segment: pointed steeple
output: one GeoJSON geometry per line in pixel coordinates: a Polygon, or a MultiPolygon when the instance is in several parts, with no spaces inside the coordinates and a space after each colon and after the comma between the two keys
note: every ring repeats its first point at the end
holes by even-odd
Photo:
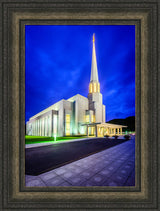
{"type": "Polygon", "coordinates": [[[100,86],[98,78],[97,62],[96,58],[95,43],[95,34],[93,34],[93,45],[92,58],[91,73],[89,88],[89,93],[95,93],[100,92],[100,86]]]}
{"type": "Polygon", "coordinates": [[[98,77],[97,62],[96,58],[95,43],[95,34],[93,34],[93,43],[92,58],[92,62],[91,71],[91,75],[90,82],[99,82],[98,77]]]}

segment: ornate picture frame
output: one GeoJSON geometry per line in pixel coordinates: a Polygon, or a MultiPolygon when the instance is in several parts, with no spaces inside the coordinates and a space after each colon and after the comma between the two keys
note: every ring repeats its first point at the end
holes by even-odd
{"type": "Polygon", "coordinates": [[[2,127],[0,127],[1,140],[1,165],[2,205],[2,209],[66,209],[103,209],[107,210],[116,209],[147,209],[158,210],[158,149],[159,127],[158,122],[159,118],[158,113],[160,107],[158,103],[159,74],[158,73],[158,34],[158,12],[159,1],[141,1],[136,2],[132,1],[110,1],[106,0],[98,1],[93,0],[79,1],[53,0],[45,2],[41,0],[37,1],[25,0],[20,1],[0,0],[2,17],[1,22],[1,43],[2,55],[0,62],[0,83],[2,86],[0,110],[2,119],[2,127]],[[34,187],[25,187],[25,126],[25,24],[55,24],[61,25],[74,23],[78,25],[83,24],[110,24],[127,25],[134,24],[136,27],[136,143],[136,183],[135,187],[34,187]]]}

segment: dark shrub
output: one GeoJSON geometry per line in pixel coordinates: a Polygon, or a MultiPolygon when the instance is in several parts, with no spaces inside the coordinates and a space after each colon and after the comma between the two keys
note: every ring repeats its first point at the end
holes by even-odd
{"type": "Polygon", "coordinates": [[[131,139],[131,136],[129,135],[124,135],[124,138],[127,140],[131,139]]]}
{"type": "Polygon", "coordinates": [[[120,136],[117,135],[112,136],[116,139],[120,136]]]}
{"type": "Polygon", "coordinates": [[[104,135],[104,136],[107,140],[109,137],[109,135],[104,135]]]}

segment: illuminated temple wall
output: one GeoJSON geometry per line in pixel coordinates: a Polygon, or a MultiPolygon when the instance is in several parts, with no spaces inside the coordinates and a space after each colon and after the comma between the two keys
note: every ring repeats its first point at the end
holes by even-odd
{"type": "Polygon", "coordinates": [[[72,122],[73,134],[84,134],[84,129],[81,125],[85,123],[85,119],[86,111],[88,108],[88,99],[85,97],[81,95],[78,94],[74,96],[73,97],[68,99],[68,101],[72,102],[72,106],[73,110],[72,115],[73,113],[72,122]]]}
{"type": "Polygon", "coordinates": [[[72,97],[67,100],[62,100],[51,106],[41,112],[30,118],[30,119],[27,123],[26,134],[28,135],[43,136],[63,136],[70,135],[85,134],[87,133],[86,128],[82,125],[86,123],[101,122],[105,122],[105,106],[101,104],[102,100],[102,95],[99,93],[95,93],[95,95],[91,95],[87,98],[83,96],[78,94],[72,97]],[[90,104],[92,104],[93,102],[93,107],[90,108],[90,104]],[[94,102],[92,101],[95,100],[94,102]]]}
{"type": "Polygon", "coordinates": [[[105,105],[102,104],[102,94],[100,93],[90,93],[88,94],[89,106],[89,110],[93,110],[95,115],[95,122],[98,122],[105,123],[105,105]]]}

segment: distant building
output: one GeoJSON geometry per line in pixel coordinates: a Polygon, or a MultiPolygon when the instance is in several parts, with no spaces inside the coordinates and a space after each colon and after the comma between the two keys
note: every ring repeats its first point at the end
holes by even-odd
{"type": "Polygon", "coordinates": [[[103,105],[102,95],[100,92],[100,85],[98,77],[97,63],[96,59],[95,42],[95,37],[93,34],[93,48],[92,57],[91,76],[89,86],[89,93],[87,98],[83,96],[78,94],[66,100],[63,99],[30,118],[27,124],[26,135],[47,136],[64,136],[75,135],[80,134],[93,135],[100,137],[105,135],[109,135],[122,134],[122,128],[124,126],[112,124],[105,123],[105,105],[103,105]]]}

